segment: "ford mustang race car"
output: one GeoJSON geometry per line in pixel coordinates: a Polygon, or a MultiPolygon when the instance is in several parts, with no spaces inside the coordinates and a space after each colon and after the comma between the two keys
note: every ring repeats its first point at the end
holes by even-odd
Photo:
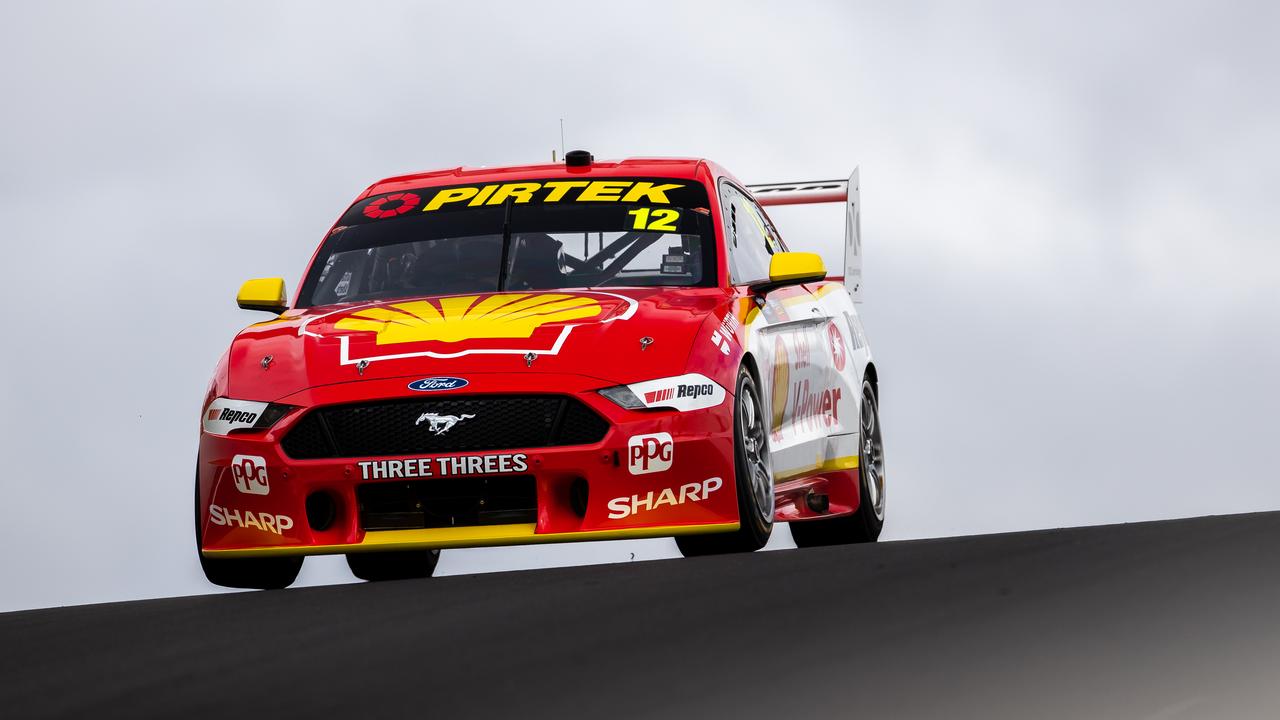
{"type": "Polygon", "coordinates": [[[877,375],[855,307],[862,293],[858,174],[845,181],[748,186],[707,160],[641,159],[604,163],[576,150],[563,163],[493,169],[453,169],[389,178],[371,185],[342,215],[321,243],[291,301],[280,278],[249,280],[239,290],[238,306],[277,315],[240,332],[218,363],[204,402],[195,481],[196,540],[203,570],[213,584],[274,589],[292,584],[306,555],[343,553],[357,578],[377,580],[430,576],[442,548],[673,536],[684,556],[760,549],[776,522],[789,522],[798,546],[875,541],[883,524],[885,492],[877,375]],[[762,206],[835,201],[846,204],[844,275],[830,278],[817,254],[790,251],[762,206]]]}

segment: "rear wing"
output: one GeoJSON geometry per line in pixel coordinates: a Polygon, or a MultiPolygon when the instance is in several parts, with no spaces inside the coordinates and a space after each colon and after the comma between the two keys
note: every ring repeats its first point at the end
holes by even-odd
{"type": "Polygon", "coordinates": [[[856,168],[847,180],[821,181],[748,185],[747,187],[762,206],[772,206],[819,203],[844,203],[846,212],[844,247],[844,283],[853,301],[859,304],[862,300],[862,260],[860,222],[859,170],[856,168]]]}

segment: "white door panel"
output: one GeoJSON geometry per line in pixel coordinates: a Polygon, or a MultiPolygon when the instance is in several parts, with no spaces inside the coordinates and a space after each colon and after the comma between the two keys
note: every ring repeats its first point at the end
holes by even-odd
{"type": "Polygon", "coordinates": [[[869,357],[864,336],[851,300],[839,285],[827,284],[816,295],[793,296],[784,301],[772,299],[751,317],[748,346],[760,363],[765,404],[771,423],[770,447],[776,479],[780,482],[818,470],[850,469],[857,463],[861,381],[869,357]]]}

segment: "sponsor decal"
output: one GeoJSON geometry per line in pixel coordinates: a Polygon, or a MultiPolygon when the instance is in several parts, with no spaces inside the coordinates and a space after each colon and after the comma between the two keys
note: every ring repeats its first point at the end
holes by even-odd
{"type": "Polygon", "coordinates": [[[393,193],[374,200],[361,211],[367,218],[378,219],[400,216],[417,207],[421,200],[420,196],[414,193],[393,193]]]}
{"type": "Polygon", "coordinates": [[[440,415],[433,413],[423,413],[418,418],[414,425],[420,425],[425,421],[429,423],[428,430],[437,435],[442,435],[448,432],[452,427],[458,423],[466,420],[475,418],[476,416],[472,414],[452,415],[440,415]]]}
{"type": "Polygon", "coordinates": [[[828,428],[839,424],[838,411],[840,398],[842,394],[841,388],[831,388],[816,392],[810,390],[809,379],[794,383],[793,393],[794,401],[791,411],[791,423],[803,430],[828,428]]]}
{"type": "Polygon", "coordinates": [[[202,419],[202,426],[205,432],[212,434],[224,435],[234,430],[251,428],[269,404],[264,402],[244,401],[218,398],[210,404],[202,419]]]}
{"type": "Polygon", "coordinates": [[[611,499],[607,504],[609,511],[607,517],[614,520],[621,519],[644,512],[652,511],[664,506],[675,506],[690,502],[699,502],[709,499],[710,495],[723,486],[723,479],[715,477],[702,481],[681,485],[678,489],[666,488],[658,492],[650,491],[643,495],[635,495],[611,499]]]}
{"type": "Polygon", "coordinates": [[[846,362],[846,347],[842,335],[834,322],[828,324],[828,337],[831,347],[832,356],[835,369],[839,372],[843,372],[846,362]]]}
{"type": "MultiPolygon", "coordinates": [[[[812,345],[820,342],[816,329],[776,337],[771,392],[771,439],[778,443],[790,429],[801,431],[815,427],[814,420],[824,420],[829,427],[835,420],[822,414],[822,395],[810,391],[811,384],[822,384],[830,368],[823,362],[815,362],[814,352],[822,353],[827,351],[812,345]]],[[[833,395],[827,399],[828,403],[839,398],[840,390],[835,390],[833,395]]]]}
{"type": "Polygon", "coordinates": [[[865,338],[860,329],[860,323],[856,321],[855,316],[847,311],[843,312],[850,330],[849,342],[852,350],[857,351],[866,345],[865,338]]]}
{"type": "MultiPolygon", "coordinates": [[[[516,204],[574,202],[614,202],[671,205],[668,193],[687,187],[686,183],[667,183],[620,179],[604,180],[562,180],[526,181],[495,184],[448,187],[438,189],[423,206],[422,211],[428,213],[440,210],[463,207],[498,206],[510,201],[516,204]]],[[[418,192],[431,193],[430,188],[418,192]]]]}
{"type": "Polygon", "coordinates": [[[667,471],[673,464],[674,445],[672,437],[669,433],[662,432],[653,434],[631,436],[628,441],[628,465],[631,475],[639,475],[667,471]]]}
{"type": "Polygon", "coordinates": [[[235,455],[232,460],[230,468],[236,488],[242,493],[254,495],[269,495],[269,479],[265,459],[259,456],[243,455],[235,455]]]}
{"type": "Polygon", "coordinates": [[[731,347],[727,336],[723,335],[721,330],[717,329],[711,333],[711,340],[714,346],[715,346],[720,350],[722,354],[727,356],[731,351],[731,347]]]}
{"type": "Polygon", "coordinates": [[[333,326],[339,330],[376,333],[376,345],[387,345],[431,341],[454,343],[466,340],[510,338],[531,338],[538,329],[545,325],[595,317],[601,314],[601,304],[592,297],[558,293],[530,294],[513,293],[486,296],[463,296],[400,303],[354,311],[351,316],[338,320],[333,326]]]}
{"type": "Polygon", "coordinates": [[[696,373],[633,384],[627,387],[648,407],[666,407],[684,411],[703,409],[717,406],[723,402],[726,396],[725,390],[711,379],[696,373]]]}
{"type": "Polygon", "coordinates": [[[510,454],[497,454],[414,458],[357,462],[363,480],[409,479],[435,477],[452,477],[468,475],[494,475],[526,472],[528,468],[527,455],[523,453],[510,454]]]}
{"type": "Polygon", "coordinates": [[[408,388],[415,391],[424,392],[430,392],[459,389],[468,385],[469,381],[463,378],[451,377],[431,377],[418,380],[409,384],[408,388]]]}
{"type": "Polygon", "coordinates": [[[809,333],[807,332],[798,333],[791,335],[792,343],[795,354],[795,360],[791,368],[797,370],[803,370],[813,367],[809,333]]]}
{"type": "Polygon", "coordinates": [[[211,504],[209,508],[210,522],[218,526],[246,529],[250,528],[279,535],[294,527],[294,521],[287,515],[262,512],[257,513],[211,504]]]}
{"type": "Polygon", "coordinates": [[[740,326],[740,324],[737,318],[733,313],[731,309],[723,318],[720,326],[726,335],[731,336],[735,334],[740,326]]]}
{"type": "Polygon", "coordinates": [[[782,426],[785,419],[788,398],[790,371],[790,360],[784,340],[780,335],[775,341],[771,401],[772,434],[775,441],[781,439],[782,426]]]}
{"type": "Polygon", "coordinates": [[[739,325],[737,320],[730,310],[722,319],[721,323],[717,329],[712,332],[711,337],[713,344],[721,351],[723,355],[729,355],[731,351],[730,339],[734,337],[739,325]]]}
{"type": "MultiPolygon", "coordinates": [[[[299,334],[317,338],[338,337],[340,364],[415,357],[454,358],[472,354],[557,355],[574,328],[586,323],[630,319],[638,304],[634,299],[611,293],[592,291],[567,292],[523,293],[519,292],[445,297],[358,306],[307,319],[299,329],[299,334]]],[[[416,390],[453,389],[446,387],[411,387],[416,390]]]]}
{"type": "Polygon", "coordinates": [[[667,387],[661,389],[645,393],[643,400],[647,405],[651,405],[674,398],[675,393],[675,387],[667,387]]]}
{"type": "Polygon", "coordinates": [[[259,418],[260,413],[251,411],[237,410],[230,408],[222,408],[220,412],[217,410],[209,410],[208,419],[231,423],[238,423],[251,425],[259,418]]]}

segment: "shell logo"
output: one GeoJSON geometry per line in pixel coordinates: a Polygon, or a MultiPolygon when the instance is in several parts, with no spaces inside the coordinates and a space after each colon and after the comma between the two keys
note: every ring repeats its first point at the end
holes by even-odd
{"type": "Polygon", "coordinates": [[[530,338],[538,328],[550,323],[559,323],[596,317],[602,312],[601,304],[592,297],[565,294],[517,294],[447,297],[435,301],[421,300],[359,310],[333,324],[337,330],[376,332],[376,345],[432,341],[448,343],[473,340],[513,338],[530,338]]]}
{"type": "Polygon", "coordinates": [[[830,343],[835,369],[839,372],[843,372],[846,361],[845,345],[842,335],[834,322],[828,325],[828,338],[830,343]]]}
{"type": "Polygon", "coordinates": [[[782,337],[778,337],[775,344],[772,396],[772,429],[775,439],[779,438],[785,417],[789,391],[789,370],[790,362],[786,346],[782,337]]]}

